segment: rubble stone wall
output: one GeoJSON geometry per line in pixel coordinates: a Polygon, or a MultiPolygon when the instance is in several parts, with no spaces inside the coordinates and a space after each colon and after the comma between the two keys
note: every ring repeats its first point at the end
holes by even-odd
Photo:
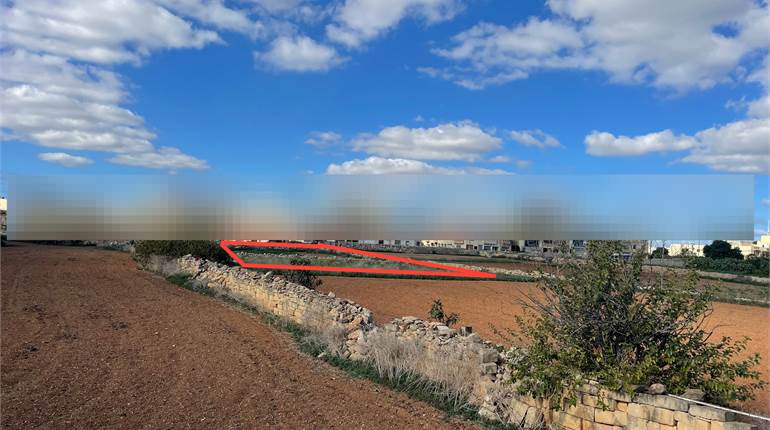
{"type": "Polygon", "coordinates": [[[534,427],[544,424],[551,427],[575,430],[751,430],[751,425],[737,421],[732,412],[661,394],[636,393],[630,394],[607,391],[596,385],[584,385],[576,405],[558,411],[550,409],[545,401],[518,394],[508,378],[502,347],[483,340],[468,328],[453,329],[438,323],[424,321],[415,317],[403,317],[381,326],[375,325],[371,311],[351,301],[320,293],[286,281],[280,277],[185,256],[174,261],[180,271],[220,293],[310,328],[335,327],[343,331],[344,343],[341,353],[344,357],[356,360],[370,360],[376,339],[386,336],[393,341],[413,345],[419,350],[422,362],[419,371],[429,379],[447,378],[447,369],[470,369],[471,402],[479,407],[480,414],[487,418],[534,427]]]}

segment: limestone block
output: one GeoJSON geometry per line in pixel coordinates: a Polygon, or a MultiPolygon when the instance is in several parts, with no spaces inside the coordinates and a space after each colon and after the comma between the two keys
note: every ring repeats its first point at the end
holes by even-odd
{"type": "Polygon", "coordinates": [[[595,422],[603,424],[614,425],[616,421],[615,416],[615,412],[597,409],[595,411],[595,422]]]}
{"type": "Polygon", "coordinates": [[[558,425],[558,426],[572,430],[582,430],[582,420],[579,418],[564,412],[555,412],[553,419],[554,424],[558,425]]]}
{"type": "Polygon", "coordinates": [[[626,427],[627,430],[647,430],[647,425],[648,421],[642,418],[637,417],[633,416],[628,416],[628,421],[626,427]]]}
{"type": "Polygon", "coordinates": [[[627,426],[628,422],[628,417],[627,412],[618,410],[617,409],[614,413],[615,419],[615,425],[623,427],[627,426]]]}
{"type": "Polygon", "coordinates": [[[675,411],[688,411],[690,404],[690,402],[665,395],[653,395],[642,393],[638,393],[633,397],[634,402],[663,408],[675,411]]]}
{"type": "Polygon", "coordinates": [[[741,422],[732,421],[724,422],[716,421],[712,421],[710,427],[711,430],[754,430],[756,427],[750,424],[741,422]]]}
{"type": "Polygon", "coordinates": [[[734,418],[734,414],[731,412],[706,406],[696,404],[692,404],[689,408],[689,414],[692,416],[706,419],[714,421],[732,421],[734,418]]]}
{"type": "Polygon", "coordinates": [[[593,421],[595,414],[595,408],[589,406],[583,405],[576,405],[574,406],[570,406],[566,408],[565,412],[568,414],[573,415],[582,419],[587,420],[593,421]]]}
{"type": "Polygon", "coordinates": [[[628,403],[624,402],[616,402],[616,410],[619,411],[626,412],[628,407],[628,403]]]}
{"type": "Polygon", "coordinates": [[[675,425],[675,421],[673,411],[663,408],[656,407],[653,411],[651,417],[652,420],[658,423],[667,425],[671,426],[675,425]]]}
{"type": "Polygon", "coordinates": [[[653,406],[643,404],[635,403],[628,404],[627,414],[631,417],[641,418],[645,420],[649,420],[651,416],[653,410],[653,406]]]}

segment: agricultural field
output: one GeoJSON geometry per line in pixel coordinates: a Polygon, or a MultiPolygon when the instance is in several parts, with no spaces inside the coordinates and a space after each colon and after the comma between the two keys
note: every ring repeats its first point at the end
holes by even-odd
{"type": "MultiPolygon", "coordinates": [[[[521,301],[529,294],[537,294],[536,284],[531,282],[511,282],[489,281],[404,279],[359,278],[351,277],[323,276],[320,290],[353,300],[372,310],[378,323],[388,322],[393,318],[408,315],[426,319],[432,302],[440,298],[447,312],[457,312],[460,316],[459,325],[470,326],[485,339],[504,344],[510,343],[506,332],[517,328],[515,317],[525,315],[521,301]]],[[[751,339],[743,356],[757,352],[762,355],[763,361],[760,367],[766,377],[770,376],[770,341],[767,328],[770,324],[770,308],[717,302],[713,304],[714,311],[707,321],[707,327],[714,330],[713,337],[730,336],[738,338],[748,335],[751,339]]],[[[770,412],[770,388],[758,394],[756,400],[745,403],[743,409],[760,412],[770,412]]]]}
{"type": "Polygon", "coordinates": [[[129,254],[84,247],[45,246],[22,244],[2,248],[1,326],[2,377],[0,395],[2,428],[363,428],[382,429],[405,428],[479,429],[475,424],[448,416],[430,405],[362,379],[353,378],[341,370],[299,352],[288,333],[279,332],[256,317],[215,300],[181,288],[156,275],[139,270],[129,254]]]}

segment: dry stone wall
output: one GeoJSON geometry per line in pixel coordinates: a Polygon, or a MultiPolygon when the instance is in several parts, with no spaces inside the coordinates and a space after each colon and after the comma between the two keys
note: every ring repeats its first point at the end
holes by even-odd
{"type": "Polygon", "coordinates": [[[423,321],[415,317],[403,317],[381,326],[375,325],[371,311],[351,301],[319,293],[269,273],[265,274],[186,256],[174,261],[178,270],[220,293],[313,329],[332,327],[341,330],[343,340],[340,355],[355,360],[373,360],[382,339],[411,347],[418,361],[416,370],[429,379],[467,384],[471,402],[478,407],[481,415],[487,418],[534,427],[544,424],[550,427],[579,430],[752,430],[752,425],[737,421],[732,412],[661,394],[640,393],[630,394],[609,391],[596,384],[589,384],[582,387],[577,404],[557,411],[550,409],[545,401],[518,394],[509,380],[502,347],[483,340],[468,328],[453,329],[439,323],[423,321]]]}

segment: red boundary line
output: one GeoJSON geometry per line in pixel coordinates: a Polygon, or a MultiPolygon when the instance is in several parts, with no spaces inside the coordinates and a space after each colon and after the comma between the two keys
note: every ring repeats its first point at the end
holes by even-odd
{"type": "Polygon", "coordinates": [[[324,244],[289,243],[271,242],[255,242],[228,240],[222,240],[219,246],[243,268],[294,270],[303,270],[336,272],[383,274],[412,275],[446,277],[481,278],[495,279],[496,275],[492,273],[477,271],[407,258],[388,255],[380,253],[360,250],[336,245],[324,244]],[[229,247],[231,246],[262,247],[308,249],[323,249],[340,252],[399,262],[419,266],[445,270],[444,271],[408,270],[377,268],[365,268],[322,266],[246,263],[233,251],[229,247]]]}

